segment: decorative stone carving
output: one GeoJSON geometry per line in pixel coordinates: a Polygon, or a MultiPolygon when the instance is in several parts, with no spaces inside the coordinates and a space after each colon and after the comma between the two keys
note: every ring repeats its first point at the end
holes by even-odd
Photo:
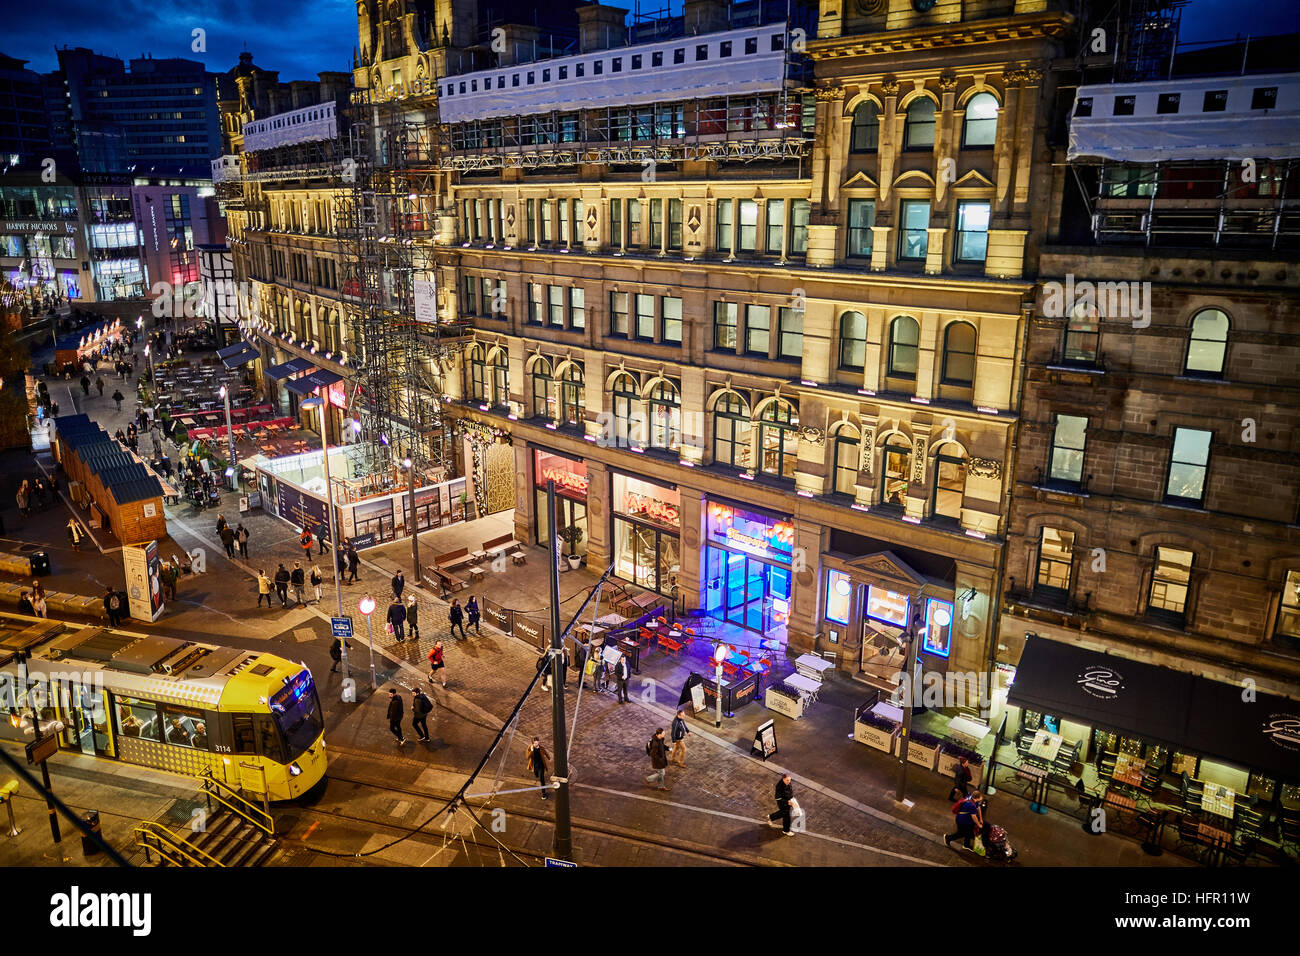
{"type": "Polygon", "coordinates": [[[897,96],[900,89],[900,84],[896,77],[891,75],[883,79],[881,88],[884,96],[897,96]]]}
{"type": "Polygon", "coordinates": [[[832,101],[844,98],[844,89],[837,87],[831,88],[821,88],[814,91],[815,98],[819,101],[832,101]]]}
{"type": "Polygon", "coordinates": [[[942,74],[938,80],[938,84],[941,91],[946,92],[952,92],[957,86],[958,80],[955,74],[942,74]]]}
{"type": "Polygon", "coordinates": [[[875,426],[864,426],[861,445],[860,471],[868,475],[873,475],[873,469],[875,434],[875,426]]]}
{"type": "Polygon", "coordinates": [[[924,482],[925,476],[926,440],[922,437],[917,437],[914,440],[912,460],[913,458],[913,465],[912,482],[919,484],[924,482]]]}
{"type": "Polygon", "coordinates": [[[984,458],[973,457],[968,460],[968,471],[973,476],[982,478],[999,479],[1002,473],[1002,464],[995,460],[984,458]]]}
{"type": "Polygon", "coordinates": [[[859,13],[865,16],[870,16],[879,15],[887,12],[888,0],[855,0],[855,5],[859,13]]]}
{"type": "Polygon", "coordinates": [[[815,446],[823,446],[825,441],[825,434],[823,429],[812,426],[804,426],[801,430],[801,437],[803,441],[815,446]]]}

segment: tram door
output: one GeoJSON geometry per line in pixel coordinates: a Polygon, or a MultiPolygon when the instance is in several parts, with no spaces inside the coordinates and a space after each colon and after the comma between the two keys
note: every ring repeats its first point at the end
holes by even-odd
{"type": "Polygon", "coordinates": [[[65,725],[62,742],[65,746],[90,756],[114,756],[114,751],[111,728],[103,688],[68,682],[61,687],[61,708],[65,725]]]}

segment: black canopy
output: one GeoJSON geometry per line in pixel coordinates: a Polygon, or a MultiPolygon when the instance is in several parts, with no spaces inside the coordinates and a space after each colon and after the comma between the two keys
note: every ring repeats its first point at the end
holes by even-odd
{"type": "Polygon", "coordinates": [[[1274,695],[1256,692],[1248,694],[1242,686],[1195,677],[1193,684],[1188,722],[1189,748],[1203,754],[1216,756],[1287,781],[1300,781],[1300,703],[1274,695]]]}
{"type": "Polygon", "coordinates": [[[1193,675],[1029,635],[1007,698],[1010,703],[1038,711],[1079,720],[1092,726],[1148,740],[1177,745],[1183,742],[1193,680],[1193,675]]]}

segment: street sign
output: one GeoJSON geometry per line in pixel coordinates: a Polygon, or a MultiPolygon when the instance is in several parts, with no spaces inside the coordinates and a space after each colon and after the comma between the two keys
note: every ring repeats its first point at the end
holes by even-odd
{"type": "Polygon", "coordinates": [[[577,864],[572,862],[548,857],[545,860],[544,868],[576,868],[577,864]]]}
{"type": "Polygon", "coordinates": [[[331,619],[333,636],[340,639],[349,639],[353,637],[353,623],[351,617],[332,617],[331,619]]]}
{"type": "Polygon", "coordinates": [[[29,764],[41,763],[59,751],[58,734],[50,734],[26,745],[26,755],[29,764]]]}

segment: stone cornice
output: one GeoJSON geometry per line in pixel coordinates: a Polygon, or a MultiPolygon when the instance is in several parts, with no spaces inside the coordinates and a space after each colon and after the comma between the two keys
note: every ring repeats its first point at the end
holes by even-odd
{"type": "Polygon", "coordinates": [[[1024,15],[958,24],[842,36],[807,41],[807,54],[814,62],[853,57],[893,54],[957,47],[975,44],[1000,43],[1019,40],[1052,39],[1064,36],[1073,30],[1076,18],[1068,14],[1046,13],[1033,15],[1024,15]]]}

